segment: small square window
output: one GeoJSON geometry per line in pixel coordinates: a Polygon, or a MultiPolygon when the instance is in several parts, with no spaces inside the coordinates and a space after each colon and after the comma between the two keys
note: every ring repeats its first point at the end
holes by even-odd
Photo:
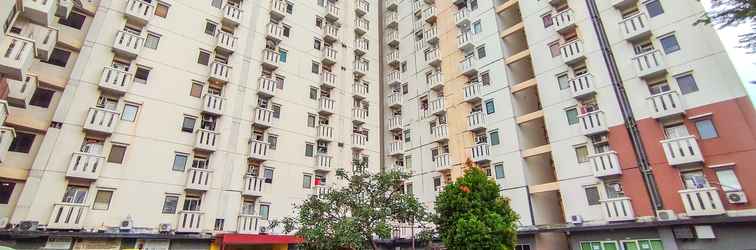
{"type": "Polygon", "coordinates": [[[310,87],[309,92],[309,98],[313,100],[317,100],[318,98],[319,91],[318,88],[314,87],[310,87]]]}
{"type": "Polygon", "coordinates": [[[481,46],[477,48],[477,50],[478,58],[481,59],[486,57],[486,53],[485,46],[481,46]]]}
{"type": "Polygon", "coordinates": [[[661,4],[661,1],[657,0],[650,0],[652,1],[647,1],[645,4],[647,10],[650,17],[655,17],[664,13],[664,11],[661,4]]]}
{"type": "Polygon", "coordinates": [[[170,7],[171,6],[166,3],[162,2],[158,2],[158,3],[155,10],[155,16],[166,18],[170,7]]]}
{"type": "Polygon", "coordinates": [[[480,81],[483,86],[486,86],[490,85],[491,79],[490,80],[490,75],[488,71],[485,72],[481,73],[480,72],[479,77],[480,81]]]}
{"type": "Polygon", "coordinates": [[[485,102],[486,112],[487,114],[491,114],[495,113],[495,109],[494,102],[493,100],[486,100],[485,102]]]}
{"type": "Polygon", "coordinates": [[[205,31],[204,29],[205,34],[213,36],[216,34],[217,26],[219,26],[215,23],[211,21],[206,21],[205,31]]]}
{"type": "Polygon", "coordinates": [[[164,214],[175,214],[176,212],[177,207],[179,199],[179,197],[175,195],[167,195],[165,198],[163,207],[162,212],[164,214]]]}
{"type": "Polygon", "coordinates": [[[210,56],[210,52],[204,50],[200,50],[199,53],[197,62],[198,64],[207,65],[209,64],[210,56]]]}
{"type": "Polygon", "coordinates": [[[304,174],[303,177],[303,186],[301,186],[305,189],[310,189],[312,184],[312,175],[306,174],[304,174]]]}
{"type": "Polygon", "coordinates": [[[152,49],[157,49],[159,44],[160,39],[160,35],[159,35],[152,33],[148,33],[148,34],[145,40],[144,47],[152,49]]]}
{"type": "Polygon", "coordinates": [[[173,171],[177,171],[184,172],[187,164],[188,158],[188,154],[180,153],[175,153],[174,158],[172,169],[173,171]]]}
{"type": "Polygon", "coordinates": [[[492,146],[500,144],[499,136],[499,132],[497,131],[491,131],[489,134],[490,139],[491,143],[492,146]]]}
{"type": "Polygon", "coordinates": [[[16,135],[14,139],[13,139],[9,148],[9,151],[13,152],[24,153],[29,153],[32,146],[36,137],[35,134],[16,131],[16,135]]]}
{"type": "Polygon", "coordinates": [[[543,22],[544,28],[547,28],[553,25],[553,19],[550,13],[549,13],[547,14],[546,14],[541,17],[543,22]]]}
{"type": "Polygon", "coordinates": [[[665,54],[670,54],[672,53],[680,50],[680,47],[677,40],[675,35],[669,35],[664,37],[660,38],[660,42],[664,50],[665,54]]]}
{"type": "Polygon", "coordinates": [[[276,150],[277,148],[277,146],[278,136],[276,135],[269,134],[267,139],[268,141],[269,146],[267,147],[271,150],[276,150]]]}
{"type": "Polygon", "coordinates": [[[193,81],[192,84],[190,91],[190,96],[198,98],[201,98],[202,96],[203,89],[204,85],[203,84],[199,82],[193,81]]]}
{"type": "Polygon", "coordinates": [[[306,143],[305,148],[305,156],[308,157],[313,157],[314,155],[314,144],[310,143],[306,143]]]}
{"type": "Polygon", "coordinates": [[[409,129],[405,129],[403,133],[404,138],[404,142],[408,143],[411,142],[411,130],[409,129]]]}
{"type": "Polygon", "coordinates": [[[404,83],[406,84],[402,84],[401,89],[402,87],[402,94],[404,95],[408,94],[408,84],[404,83]]]}
{"type": "Polygon", "coordinates": [[[142,66],[138,66],[136,72],[134,76],[134,81],[139,83],[146,84],[147,80],[148,80],[151,69],[142,66]]]}
{"type": "Polygon", "coordinates": [[[557,57],[561,55],[561,52],[560,45],[559,41],[554,41],[556,42],[549,43],[548,46],[552,57],[557,57]]]}
{"type": "Polygon", "coordinates": [[[567,73],[566,72],[556,76],[559,88],[561,90],[569,89],[570,87],[569,81],[569,77],[567,73]]]}
{"type": "Polygon", "coordinates": [[[703,120],[699,120],[695,121],[695,124],[701,138],[702,139],[708,139],[717,138],[718,134],[716,129],[711,119],[701,119],[703,120]]]}
{"type": "Polygon", "coordinates": [[[675,77],[681,92],[683,95],[687,94],[699,91],[698,90],[697,84],[692,74],[686,74],[684,75],[675,77]]]}
{"type": "Polygon", "coordinates": [[[134,122],[136,119],[139,109],[139,105],[126,103],[124,106],[123,111],[121,116],[121,120],[122,120],[130,122],[134,122]]]}
{"type": "Polygon", "coordinates": [[[565,111],[567,119],[569,125],[573,125],[578,123],[579,122],[578,117],[578,113],[577,109],[573,107],[573,108],[566,109],[565,111]]]}
{"type": "Polygon", "coordinates": [[[478,34],[482,32],[482,25],[480,21],[477,21],[473,23],[472,28],[472,33],[474,34],[478,34]]]}
{"type": "Polygon", "coordinates": [[[591,206],[596,205],[600,205],[600,198],[598,190],[598,188],[594,186],[590,187],[585,187],[585,191],[588,204],[589,205],[591,206]]]}
{"type": "Polygon", "coordinates": [[[124,145],[112,145],[111,150],[107,160],[107,162],[111,163],[115,163],[119,164],[123,163],[123,161],[125,156],[126,148],[128,148],[124,145]]]}
{"type": "Polygon", "coordinates": [[[579,163],[583,163],[588,162],[588,149],[586,145],[582,145],[580,146],[576,146],[575,149],[577,161],[579,163]]]}
{"type": "Polygon", "coordinates": [[[317,119],[315,115],[313,114],[308,114],[307,121],[307,126],[310,127],[314,128],[316,124],[316,119],[317,119]]]}
{"type": "Polygon", "coordinates": [[[320,64],[316,62],[313,61],[311,65],[311,72],[315,74],[319,74],[320,72],[320,64]]]}
{"type": "Polygon", "coordinates": [[[185,115],[183,119],[181,131],[191,133],[195,132],[194,131],[194,127],[196,122],[196,118],[194,117],[186,116],[185,115]]]}
{"type": "Polygon", "coordinates": [[[279,47],[279,61],[282,63],[286,63],[287,61],[287,59],[288,51],[284,49],[280,49],[279,47]]]}
{"type": "Polygon", "coordinates": [[[113,191],[107,190],[98,190],[95,197],[92,208],[92,210],[108,210],[113,195],[113,191]]]}

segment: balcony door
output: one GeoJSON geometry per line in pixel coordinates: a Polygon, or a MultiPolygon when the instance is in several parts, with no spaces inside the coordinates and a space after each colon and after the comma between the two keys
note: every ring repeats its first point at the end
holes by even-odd
{"type": "Polygon", "coordinates": [[[669,139],[684,137],[689,135],[689,133],[686,126],[685,125],[680,123],[681,124],[676,124],[664,126],[664,130],[666,138],[669,139]]]}
{"type": "Polygon", "coordinates": [[[73,186],[71,185],[67,187],[66,191],[62,200],[62,202],[67,203],[83,204],[85,202],[87,194],[89,187],[77,186],[73,186]]]}
{"type": "Polygon", "coordinates": [[[187,196],[184,201],[183,207],[182,211],[200,211],[201,200],[200,197],[192,196],[187,196]]]}
{"type": "Polygon", "coordinates": [[[702,171],[699,170],[695,171],[682,172],[681,177],[683,181],[684,185],[686,189],[698,189],[705,188],[709,186],[708,182],[705,177],[702,171]]]}
{"type": "Polygon", "coordinates": [[[103,141],[101,140],[96,139],[86,138],[82,144],[80,151],[84,153],[94,154],[95,155],[99,155],[102,153],[103,149],[103,141]]]}

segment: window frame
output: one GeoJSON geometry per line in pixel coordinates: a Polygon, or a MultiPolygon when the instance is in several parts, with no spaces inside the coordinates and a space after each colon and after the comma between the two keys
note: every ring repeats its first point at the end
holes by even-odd
{"type": "Polygon", "coordinates": [[[28,154],[32,149],[36,140],[37,134],[29,132],[15,131],[15,136],[12,141],[8,151],[11,152],[21,153],[28,154]],[[22,142],[21,139],[28,140],[22,142]],[[24,143],[20,145],[18,143],[24,143]]]}
{"type": "Polygon", "coordinates": [[[108,211],[111,204],[114,193],[114,190],[104,189],[99,189],[95,192],[95,196],[92,205],[91,209],[93,210],[108,211]],[[104,205],[104,209],[103,207],[98,207],[98,197],[100,197],[100,194],[104,194],[105,193],[110,193],[107,197],[107,201],[104,205]]]}
{"type": "Polygon", "coordinates": [[[180,200],[180,196],[178,195],[170,194],[166,194],[164,198],[164,202],[162,208],[161,214],[175,214],[178,210],[180,200]],[[171,203],[172,203],[174,204],[172,208],[168,205],[171,203]],[[169,204],[169,200],[170,198],[170,203],[169,204]]]}
{"type": "Polygon", "coordinates": [[[670,33],[670,34],[663,35],[658,38],[659,44],[661,45],[662,49],[666,55],[668,55],[677,52],[681,50],[681,45],[680,47],[679,41],[676,37],[674,33],[670,33]],[[668,48],[665,43],[665,41],[674,41],[674,46],[668,48]],[[667,39],[671,39],[672,40],[667,40],[667,39]]]}
{"type": "Polygon", "coordinates": [[[716,127],[712,118],[708,117],[705,118],[695,119],[694,124],[701,140],[703,140],[714,139],[719,138],[719,133],[716,127]],[[708,124],[711,130],[710,133],[708,133],[704,134],[702,128],[701,124],[708,124]]]}
{"type": "Polygon", "coordinates": [[[121,120],[129,122],[135,122],[137,119],[141,105],[134,103],[126,102],[123,107],[122,110],[120,117],[121,120]],[[133,107],[134,109],[133,115],[130,120],[126,115],[128,113],[127,110],[128,107],[133,107]]]}
{"type": "Polygon", "coordinates": [[[181,172],[185,172],[189,161],[190,154],[179,152],[174,152],[174,154],[172,168],[173,171],[181,172]],[[183,163],[180,168],[181,169],[177,168],[178,159],[179,157],[183,157],[183,163]]]}
{"type": "Polygon", "coordinates": [[[127,148],[128,150],[128,146],[129,145],[117,143],[119,144],[112,144],[106,160],[107,163],[119,164],[123,164],[126,158],[127,148]],[[119,153],[120,151],[120,155],[116,155],[119,153]],[[119,150],[115,151],[113,151],[117,149],[119,150]],[[113,154],[116,153],[115,155],[113,154]]]}
{"type": "Polygon", "coordinates": [[[151,49],[156,50],[159,46],[161,35],[156,33],[150,32],[148,32],[144,42],[144,47],[151,49]],[[149,43],[151,36],[155,42],[154,43],[154,47],[149,46],[150,42],[149,43]]]}

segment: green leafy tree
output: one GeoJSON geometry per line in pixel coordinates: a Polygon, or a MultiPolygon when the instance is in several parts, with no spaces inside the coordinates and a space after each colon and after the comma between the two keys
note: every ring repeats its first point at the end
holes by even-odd
{"type": "Polygon", "coordinates": [[[437,215],[434,220],[440,237],[447,248],[452,249],[485,249],[510,250],[514,248],[517,238],[517,233],[515,223],[518,218],[517,214],[510,209],[509,200],[499,196],[499,186],[494,181],[489,179],[483,171],[468,162],[468,167],[463,177],[456,180],[453,184],[447,185],[442,193],[437,197],[435,207],[437,215]]]}
{"type": "Polygon", "coordinates": [[[695,24],[714,24],[717,28],[732,27],[742,24],[749,24],[752,30],[739,35],[739,42],[742,48],[748,49],[752,53],[756,53],[756,25],[756,1],[752,0],[710,0],[711,4],[711,9],[695,24]]]}
{"type": "Polygon", "coordinates": [[[285,233],[295,232],[304,239],[306,249],[377,249],[376,238],[390,239],[393,226],[400,222],[411,222],[417,225],[424,225],[430,222],[430,215],[422,204],[411,194],[406,194],[401,190],[401,185],[410,175],[404,172],[394,171],[371,174],[364,168],[365,163],[357,163],[353,173],[349,173],[343,169],[338,169],[336,175],[342,185],[323,194],[311,196],[301,204],[296,205],[296,216],[285,218],[272,222],[271,228],[281,227],[285,233]]]}

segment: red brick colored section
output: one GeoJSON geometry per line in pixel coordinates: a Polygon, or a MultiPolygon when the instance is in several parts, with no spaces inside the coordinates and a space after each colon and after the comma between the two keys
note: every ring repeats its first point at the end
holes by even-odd
{"type": "MultiPolygon", "coordinates": [[[[727,203],[723,192],[719,193],[727,210],[750,209],[756,208],[756,180],[756,166],[752,165],[756,162],[756,112],[753,105],[746,96],[686,110],[684,122],[690,133],[698,138],[698,143],[704,156],[704,166],[709,166],[727,163],[735,163],[734,170],[747,196],[752,202],[740,205],[734,205],[727,203]],[[707,118],[712,119],[717,130],[719,137],[702,141],[693,121],[687,118],[709,113],[712,113],[707,118]]],[[[662,124],[651,118],[638,120],[638,125],[650,164],[664,204],[664,209],[671,209],[678,213],[684,213],[684,208],[678,191],[684,188],[678,168],[668,165],[660,141],[664,139],[662,124]]],[[[614,150],[618,153],[623,172],[621,179],[626,195],[631,198],[634,210],[637,216],[654,216],[649,196],[646,190],[627,130],[623,125],[610,128],[609,140],[614,150]]],[[[711,184],[716,187],[718,180],[713,169],[704,167],[704,173],[711,184]]]]}
{"type": "Polygon", "coordinates": [[[0,77],[0,100],[7,100],[7,97],[9,92],[8,83],[6,78],[0,77]]]}

